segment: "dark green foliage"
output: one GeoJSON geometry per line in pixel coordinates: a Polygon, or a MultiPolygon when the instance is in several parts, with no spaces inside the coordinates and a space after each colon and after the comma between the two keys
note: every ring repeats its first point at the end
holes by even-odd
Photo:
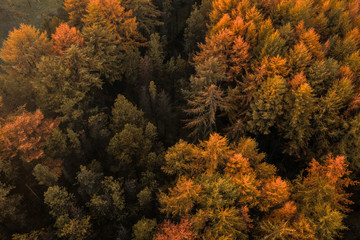
{"type": "Polygon", "coordinates": [[[76,178],[79,184],[79,192],[87,194],[88,196],[92,196],[92,195],[97,193],[99,190],[101,186],[102,173],[97,172],[91,170],[84,166],[80,166],[80,172],[78,172],[76,178]]]}
{"type": "Polygon", "coordinates": [[[143,116],[143,112],[139,110],[123,96],[119,95],[115,102],[112,112],[112,120],[111,127],[114,132],[114,136],[110,140],[109,145],[107,149],[108,153],[114,157],[115,161],[112,165],[112,171],[116,172],[119,171],[125,167],[128,167],[132,164],[138,164],[149,170],[151,170],[158,166],[159,149],[156,143],[157,134],[155,126],[149,122],[146,122],[143,116]]]}
{"type": "Polygon", "coordinates": [[[149,240],[153,239],[153,236],[156,225],[156,220],[154,219],[148,219],[144,218],[140,220],[133,226],[133,239],[136,240],[149,240]]]}
{"type": "Polygon", "coordinates": [[[19,211],[20,202],[21,198],[19,195],[11,194],[13,187],[0,183],[0,208],[1,212],[0,217],[0,223],[4,224],[5,226],[13,222],[19,223],[20,220],[21,222],[21,214],[19,211]]]}
{"type": "Polygon", "coordinates": [[[112,84],[115,80],[120,80],[122,76],[121,73],[125,73],[125,69],[121,69],[122,65],[117,63],[125,57],[123,52],[122,52],[115,35],[105,28],[103,28],[99,25],[94,24],[94,25],[83,27],[82,33],[86,47],[88,50],[89,57],[97,60],[100,64],[100,69],[101,77],[112,84]]]}
{"type": "Polygon", "coordinates": [[[138,23],[138,28],[141,33],[145,36],[148,37],[153,33],[155,33],[156,29],[163,24],[160,20],[161,13],[154,4],[152,0],[124,0],[124,5],[128,10],[132,10],[133,14],[136,18],[138,23]]]}
{"type": "Polygon", "coordinates": [[[39,164],[38,164],[34,167],[33,172],[33,174],[36,179],[40,185],[44,185],[49,186],[55,185],[58,180],[58,176],[54,173],[50,171],[49,167],[39,164]]]}
{"type": "Polygon", "coordinates": [[[209,22],[209,13],[212,7],[210,0],[202,0],[200,5],[194,4],[193,6],[193,10],[190,15],[186,22],[187,26],[184,33],[185,43],[185,49],[188,54],[192,54],[197,49],[197,44],[202,43],[205,39],[206,32],[207,28],[206,24],[209,22]]]}
{"type": "Polygon", "coordinates": [[[94,216],[94,218],[106,218],[110,219],[119,220],[122,215],[122,211],[125,207],[122,185],[119,181],[113,179],[113,177],[105,177],[101,182],[101,186],[100,191],[93,195],[87,205],[94,216]]]}
{"type": "Polygon", "coordinates": [[[70,240],[84,240],[89,238],[91,225],[89,222],[91,217],[84,217],[80,219],[72,219],[65,221],[65,223],[63,227],[62,227],[58,236],[66,238],[70,240]]]}
{"type": "Polygon", "coordinates": [[[50,214],[55,217],[59,217],[61,216],[68,215],[74,205],[74,195],[70,193],[68,193],[66,189],[64,187],[60,187],[56,185],[55,186],[49,187],[47,191],[44,194],[44,201],[50,208],[50,214]]]}
{"type": "Polygon", "coordinates": [[[42,110],[44,112],[48,114],[60,114],[62,117],[62,121],[67,122],[78,121],[83,117],[85,109],[89,109],[91,106],[91,94],[98,89],[101,89],[102,82],[96,73],[100,66],[100,62],[96,61],[88,55],[86,51],[73,46],[66,51],[61,57],[53,57],[43,58],[42,62],[38,64],[38,73],[37,80],[34,84],[37,91],[38,104],[42,110]]]}
{"type": "Polygon", "coordinates": [[[111,129],[115,132],[119,132],[124,128],[126,124],[131,124],[137,126],[142,125],[144,124],[143,113],[143,112],[139,110],[130,102],[122,95],[118,95],[117,99],[115,101],[114,106],[112,110],[112,118],[111,129]]]}
{"type": "Polygon", "coordinates": [[[41,237],[41,233],[37,231],[33,231],[33,232],[26,234],[15,234],[12,236],[12,240],[39,240],[43,239],[41,237]]]}

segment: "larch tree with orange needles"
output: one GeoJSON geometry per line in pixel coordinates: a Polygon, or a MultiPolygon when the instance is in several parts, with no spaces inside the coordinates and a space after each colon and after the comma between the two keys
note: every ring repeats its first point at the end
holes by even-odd
{"type": "Polygon", "coordinates": [[[11,32],[10,32],[9,36],[5,41],[0,51],[0,57],[7,65],[4,70],[14,71],[18,74],[26,76],[34,72],[36,68],[36,64],[40,59],[43,56],[51,53],[51,44],[47,38],[46,33],[42,33],[34,27],[29,25],[22,24],[19,29],[15,29],[11,32]]]}
{"type": "Polygon", "coordinates": [[[186,111],[191,117],[186,125],[189,128],[194,130],[190,135],[194,137],[207,136],[212,133],[217,131],[216,121],[216,117],[219,112],[224,112],[229,111],[231,107],[224,98],[224,94],[222,90],[218,87],[213,84],[212,85],[200,92],[194,99],[188,100],[189,107],[186,111]]]}
{"type": "Polygon", "coordinates": [[[56,53],[60,55],[68,48],[72,45],[78,45],[76,46],[82,47],[84,43],[84,39],[82,38],[80,33],[75,27],[71,27],[65,23],[58,25],[54,34],[52,34],[53,44],[53,48],[56,53]]]}
{"type": "Polygon", "coordinates": [[[114,0],[92,0],[87,6],[86,10],[87,14],[84,16],[83,21],[86,26],[90,26],[94,24],[98,24],[104,28],[109,29],[112,33],[116,35],[118,40],[125,46],[134,47],[142,45],[144,39],[139,32],[137,28],[138,24],[135,17],[134,18],[131,11],[126,11],[124,7],[122,6],[120,1],[114,0]]]}
{"type": "Polygon", "coordinates": [[[65,0],[64,3],[64,7],[67,12],[69,15],[69,23],[73,26],[80,28],[82,27],[82,19],[83,17],[86,13],[86,6],[89,4],[90,0],[65,0]]]}
{"type": "Polygon", "coordinates": [[[353,185],[358,184],[358,182],[352,180],[349,176],[351,172],[349,169],[344,156],[334,156],[330,154],[323,163],[318,162],[314,158],[307,169],[307,177],[300,176],[295,182],[295,198],[299,205],[300,212],[305,213],[303,214],[313,222],[317,239],[334,239],[340,235],[341,231],[346,228],[343,221],[345,217],[345,213],[350,211],[349,206],[354,203],[350,200],[351,194],[346,192],[346,188],[353,185]]]}
{"type": "Polygon", "coordinates": [[[167,221],[160,225],[159,227],[159,231],[155,236],[154,240],[193,240],[197,239],[198,235],[196,234],[192,228],[191,220],[184,218],[178,224],[167,221]]]}
{"type": "Polygon", "coordinates": [[[0,129],[1,155],[1,171],[7,178],[12,179],[15,177],[14,170],[16,174],[16,166],[20,166],[24,163],[29,163],[38,160],[43,160],[45,156],[44,150],[47,138],[49,138],[52,133],[53,129],[59,125],[59,119],[54,120],[50,119],[45,119],[39,109],[36,112],[32,113],[25,111],[21,112],[18,114],[8,117],[1,125],[0,129]]]}
{"type": "Polygon", "coordinates": [[[3,78],[2,83],[2,88],[4,104],[4,108],[9,112],[10,112],[22,105],[26,104],[30,110],[35,110],[34,90],[31,83],[34,81],[34,76],[36,72],[36,67],[42,56],[48,55],[52,53],[51,44],[47,37],[46,33],[42,33],[34,27],[29,25],[21,24],[19,28],[12,31],[4,42],[2,47],[0,50],[0,58],[2,59],[3,63],[1,67],[5,70],[6,74],[3,78]]]}

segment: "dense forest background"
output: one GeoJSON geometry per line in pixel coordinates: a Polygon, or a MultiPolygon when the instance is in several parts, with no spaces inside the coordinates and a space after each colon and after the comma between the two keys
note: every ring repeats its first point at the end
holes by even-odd
{"type": "Polygon", "coordinates": [[[359,187],[360,159],[360,0],[64,0],[0,0],[0,239],[21,240],[68,239],[72,240],[99,239],[172,240],[183,239],[360,239],[360,191],[359,187]]]}

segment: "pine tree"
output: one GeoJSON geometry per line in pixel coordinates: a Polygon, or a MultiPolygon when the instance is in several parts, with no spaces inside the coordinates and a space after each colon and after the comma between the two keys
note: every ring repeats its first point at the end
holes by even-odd
{"type": "Polygon", "coordinates": [[[94,0],[89,3],[86,8],[87,13],[83,19],[85,26],[90,26],[94,24],[98,24],[104,28],[106,28],[110,30],[124,46],[135,47],[142,45],[143,38],[137,29],[138,25],[136,18],[132,16],[132,11],[126,11],[119,1],[115,0],[94,0]]]}
{"type": "Polygon", "coordinates": [[[194,4],[193,9],[189,17],[186,22],[187,26],[184,33],[185,43],[185,48],[188,54],[192,54],[197,48],[197,43],[202,43],[205,39],[207,29],[206,25],[209,21],[209,13],[212,7],[211,5],[211,1],[207,0],[202,0],[200,5],[194,4]]]}
{"type": "Polygon", "coordinates": [[[277,76],[285,78],[288,76],[289,72],[289,70],[287,66],[287,60],[284,58],[278,55],[275,57],[264,57],[261,62],[260,64],[264,69],[264,74],[268,77],[275,77],[277,76]]]}
{"type": "Polygon", "coordinates": [[[322,95],[327,92],[327,87],[333,83],[337,76],[339,68],[339,64],[336,60],[329,58],[329,59],[317,61],[312,64],[307,70],[306,73],[308,81],[308,82],[313,89],[314,89],[314,93],[317,95],[322,95]]]}
{"type": "Polygon", "coordinates": [[[18,157],[22,160],[26,162],[30,162],[34,160],[41,159],[44,155],[44,150],[43,150],[46,140],[52,132],[52,130],[58,126],[59,122],[58,120],[53,121],[49,119],[45,119],[42,113],[38,110],[34,113],[30,113],[25,111],[18,115],[9,118],[6,122],[1,129],[1,136],[3,160],[9,157],[18,157]]]}
{"type": "Polygon", "coordinates": [[[170,190],[168,195],[161,193],[159,199],[161,207],[160,211],[166,213],[169,217],[169,215],[180,216],[184,216],[191,212],[192,209],[195,205],[200,199],[201,186],[193,182],[193,180],[183,177],[178,180],[176,186],[170,190]]]}
{"type": "Polygon", "coordinates": [[[357,147],[360,142],[359,137],[360,124],[359,113],[352,118],[351,119],[349,123],[350,125],[345,135],[341,140],[338,147],[338,151],[342,154],[346,155],[350,164],[351,169],[352,169],[357,172],[360,166],[358,147],[357,147]]]}
{"type": "Polygon", "coordinates": [[[111,170],[114,172],[123,171],[125,170],[132,173],[138,171],[142,172],[145,167],[149,172],[158,167],[161,148],[157,143],[157,129],[152,123],[145,121],[144,116],[143,118],[144,113],[131,103],[122,95],[118,95],[112,110],[112,121],[110,127],[113,132],[113,136],[111,138],[106,151],[114,158],[111,162],[111,170]]]}
{"type": "Polygon", "coordinates": [[[35,102],[34,90],[31,84],[34,80],[37,65],[43,56],[46,56],[52,53],[51,44],[47,37],[46,33],[41,33],[32,26],[21,24],[19,28],[9,33],[9,37],[5,40],[0,51],[0,57],[3,62],[1,66],[6,73],[1,76],[1,88],[3,99],[6,104],[4,107],[10,112],[22,105],[26,104],[28,110],[34,111],[37,108],[35,102]]]}
{"type": "Polygon", "coordinates": [[[284,125],[282,126],[282,130],[284,133],[284,138],[288,140],[286,148],[284,149],[289,155],[302,156],[301,153],[307,149],[310,138],[312,137],[313,131],[311,123],[316,106],[315,105],[315,99],[312,88],[308,84],[304,75],[301,73],[296,75],[290,83],[292,88],[288,96],[285,97],[286,102],[284,118],[284,125]]]}
{"type": "Polygon", "coordinates": [[[216,85],[211,85],[192,99],[188,101],[189,109],[185,110],[189,115],[193,115],[193,119],[192,117],[185,126],[194,130],[190,135],[194,137],[199,136],[206,136],[216,131],[216,118],[218,111],[227,112],[230,108],[230,107],[223,97],[223,93],[216,85]]]}
{"type": "Polygon", "coordinates": [[[54,50],[57,54],[61,54],[68,48],[72,45],[76,45],[82,48],[84,40],[81,36],[79,31],[77,31],[75,27],[70,28],[67,24],[60,24],[56,29],[55,33],[53,35],[52,33],[53,45],[54,50]]]}
{"type": "Polygon", "coordinates": [[[140,33],[144,36],[148,38],[151,34],[155,33],[156,29],[163,24],[159,19],[162,14],[153,3],[152,0],[124,0],[123,3],[126,10],[130,10],[132,11],[134,16],[135,16],[138,23],[138,29],[140,33]]]}
{"type": "Polygon", "coordinates": [[[64,7],[67,12],[69,15],[69,21],[70,25],[74,26],[80,29],[81,29],[83,25],[82,20],[84,16],[86,13],[86,8],[87,6],[90,2],[90,0],[65,0],[64,3],[64,7]]]}
{"type": "Polygon", "coordinates": [[[263,182],[261,188],[261,192],[259,196],[259,209],[262,211],[267,211],[272,208],[289,200],[290,194],[290,187],[288,182],[284,180],[281,179],[281,177],[273,177],[263,182]]]}
{"type": "Polygon", "coordinates": [[[124,194],[122,183],[112,177],[105,177],[101,182],[101,186],[98,192],[92,195],[90,200],[87,204],[88,208],[89,207],[93,217],[98,219],[105,218],[113,220],[118,221],[122,218],[123,212],[122,212],[125,207],[124,194]]]}
{"type": "Polygon", "coordinates": [[[9,36],[3,45],[0,52],[0,56],[3,61],[10,66],[4,68],[8,72],[15,72],[16,75],[29,76],[33,73],[36,68],[36,65],[39,61],[42,56],[47,55],[51,53],[51,45],[45,33],[41,33],[32,26],[23,24],[18,28],[20,29],[15,29],[11,32],[10,32],[9,36]]]}
{"type": "Polygon", "coordinates": [[[55,217],[60,217],[60,216],[69,214],[71,210],[75,203],[74,202],[74,195],[68,192],[64,187],[60,187],[56,185],[55,186],[49,187],[45,193],[44,194],[44,201],[50,208],[50,214],[55,217]]]}
{"type": "Polygon", "coordinates": [[[286,83],[283,77],[276,76],[275,77],[269,78],[262,85],[258,91],[254,99],[254,102],[250,105],[251,109],[249,125],[249,129],[254,132],[257,131],[264,134],[269,134],[270,130],[276,123],[277,118],[283,114],[283,108],[284,110],[283,101],[286,90],[286,83]]]}
{"type": "Polygon", "coordinates": [[[360,62],[360,51],[355,51],[357,52],[354,52],[350,55],[345,58],[344,63],[348,66],[349,66],[352,72],[354,73],[355,77],[356,77],[360,76],[360,68],[358,67],[360,62]]]}
{"type": "Polygon", "coordinates": [[[136,68],[139,63],[139,54],[137,50],[126,46],[121,45],[117,39],[115,34],[107,28],[103,28],[100,24],[93,24],[93,25],[83,27],[82,34],[89,56],[90,57],[96,59],[96,61],[100,62],[100,68],[99,68],[101,75],[100,77],[112,85],[115,81],[124,80],[131,82],[131,80],[136,78],[136,68]]]}
{"type": "Polygon", "coordinates": [[[248,70],[249,66],[248,67],[249,63],[251,57],[249,53],[249,51],[250,45],[244,41],[245,40],[241,37],[237,37],[234,41],[234,45],[232,47],[232,51],[230,57],[230,63],[231,63],[229,72],[231,76],[235,79],[240,77],[244,75],[244,73],[248,70]]]}
{"type": "MultiPolygon", "coordinates": [[[[79,185],[79,187],[78,191],[82,196],[86,195],[91,196],[99,192],[99,191],[101,187],[101,181],[103,177],[103,173],[97,169],[91,169],[89,165],[85,166],[81,165],[80,170],[77,174],[76,179],[79,185]]],[[[98,164],[98,162],[94,161],[91,163],[98,164]]]]}
{"type": "Polygon", "coordinates": [[[199,154],[200,154],[200,158],[201,158],[207,172],[212,174],[216,172],[216,171],[219,167],[223,167],[225,164],[225,159],[227,159],[232,152],[228,146],[228,144],[227,139],[223,137],[216,133],[210,135],[209,139],[206,141],[201,141],[199,145],[200,145],[201,150],[199,154]]]}
{"type": "Polygon", "coordinates": [[[193,176],[203,171],[204,167],[197,159],[199,154],[196,154],[200,151],[195,146],[184,141],[181,140],[173,146],[168,149],[165,156],[165,163],[163,167],[162,165],[162,170],[166,173],[170,175],[193,176]]]}
{"type": "Polygon", "coordinates": [[[36,179],[40,185],[52,186],[56,184],[58,180],[59,176],[51,170],[48,166],[40,164],[38,164],[34,167],[33,172],[33,174],[36,179]]]}
{"type": "Polygon", "coordinates": [[[21,204],[21,196],[17,194],[13,194],[11,193],[14,188],[15,187],[5,185],[4,183],[0,182],[0,208],[1,212],[0,217],[0,223],[6,225],[4,226],[8,226],[13,222],[21,223],[22,222],[16,222],[22,220],[21,219],[21,213],[19,212],[21,204]]]}
{"type": "Polygon", "coordinates": [[[213,85],[219,86],[223,82],[227,80],[227,78],[222,67],[217,58],[211,57],[204,62],[195,66],[196,74],[190,77],[189,90],[182,90],[187,98],[190,99],[194,97],[205,89],[213,85]]]}
{"type": "Polygon", "coordinates": [[[308,48],[310,53],[316,58],[320,59],[320,60],[324,58],[324,55],[322,51],[322,47],[319,41],[320,40],[320,36],[316,33],[314,29],[311,29],[303,33],[299,36],[299,38],[305,45],[308,48]]]}
{"type": "Polygon", "coordinates": [[[156,234],[154,239],[157,240],[194,240],[199,236],[193,231],[191,221],[187,219],[183,219],[177,224],[169,222],[171,221],[166,221],[162,224],[160,225],[159,232],[156,234]]]}
{"type": "Polygon", "coordinates": [[[160,35],[157,33],[150,35],[150,39],[148,43],[147,57],[148,57],[151,62],[153,67],[153,71],[152,75],[156,81],[155,83],[164,89],[165,89],[169,86],[165,86],[169,83],[164,81],[166,77],[164,76],[165,74],[165,61],[164,44],[161,40],[160,35]]]}
{"type": "Polygon", "coordinates": [[[18,180],[20,173],[25,180],[31,174],[29,171],[34,162],[40,162],[54,170],[55,170],[56,166],[52,165],[55,161],[45,158],[45,146],[47,139],[51,136],[53,129],[57,127],[59,123],[59,120],[45,119],[43,115],[39,110],[34,113],[30,113],[20,108],[19,112],[7,117],[0,127],[1,156],[0,167],[0,175],[4,181],[5,180],[13,182],[18,180]]]}
{"type": "Polygon", "coordinates": [[[99,78],[98,72],[101,67],[99,61],[90,57],[86,49],[81,49],[73,45],[58,57],[53,57],[43,58],[38,67],[38,73],[34,86],[37,91],[37,103],[45,114],[58,114],[62,117],[62,121],[83,121],[83,117],[87,108],[91,108],[91,104],[94,100],[94,93],[100,89],[103,83],[99,78]]]}
{"type": "Polygon", "coordinates": [[[293,49],[290,50],[289,55],[289,66],[291,67],[293,75],[294,74],[299,73],[305,71],[305,70],[311,63],[312,57],[306,46],[301,42],[297,44],[296,44],[293,49]]]}
{"type": "Polygon", "coordinates": [[[222,17],[223,15],[227,14],[232,13],[232,10],[237,8],[238,4],[242,1],[236,0],[217,0],[213,2],[213,9],[210,14],[210,18],[212,23],[216,24],[222,17]]]}
{"type": "Polygon", "coordinates": [[[121,131],[126,124],[130,124],[142,126],[144,124],[143,113],[141,110],[139,110],[130,102],[122,95],[118,95],[117,99],[115,101],[114,106],[112,110],[112,120],[111,127],[113,131],[117,132],[121,131]]]}
{"type": "Polygon", "coordinates": [[[133,227],[133,239],[136,240],[149,240],[153,239],[153,237],[156,225],[156,219],[149,219],[143,218],[137,222],[133,227]]]}
{"type": "Polygon", "coordinates": [[[234,33],[230,30],[225,28],[217,33],[207,37],[204,44],[199,44],[200,52],[194,56],[194,61],[198,64],[202,64],[211,57],[216,58],[219,63],[224,71],[228,68],[227,64],[228,58],[230,55],[232,50],[232,46],[234,42],[234,33]]]}
{"type": "Polygon", "coordinates": [[[351,31],[347,32],[345,37],[342,39],[337,38],[336,42],[335,40],[333,41],[334,45],[330,50],[330,52],[331,56],[342,61],[353,53],[355,49],[358,49],[359,43],[359,32],[357,28],[356,28],[351,31]]]}
{"type": "Polygon", "coordinates": [[[284,48],[286,43],[284,39],[282,39],[278,31],[277,31],[273,33],[266,36],[266,37],[263,41],[259,42],[256,53],[255,53],[259,59],[261,59],[266,56],[274,57],[278,55],[282,56],[283,54],[284,48]]]}
{"type": "Polygon", "coordinates": [[[345,108],[350,102],[352,98],[353,94],[354,88],[351,82],[348,78],[342,78],[333,83],[332,87],[328,91],[324,97],[320,99],[319,107],[315,113],[314,117],[315,131],[316,129],[315,135],[317,136],[316,147],[318,154],[325,154],[331,150],[331,142],[337,142],[344,136],[345,120],[341,117],[341,113],[345,110],[345,108]]]}
{"type": "Polygon", "coordinates": [[[335,239],[339,234],[341,230],[345,229],[343,222],[345,216],[344,212],[348,211],[348,205],[352,204],[352,200],[349,200],[350,195],[345,190],[348,186],[357,184],[349,178],[350,171],[348,170],[348,166],[345,162],[345,158],[341,156],[332,157],[330,154],[326,159],[322,165],[314,159],[309,165],[307,169],[308,175],[305,177],[299,177],[295,182],[295,186],[296,192],[295,196],[300,205],[300,210],[304,212],[305,216],[312,220],[315,226],[315,231],[317,239],[335,239]]]}
{"type": "Polygon", "coordinates": [[[244,204],[248,206],[256,206],[258,203],[258,198],[260,195],[259,185],[260,183],[257,179],[256,173],[253,168],[251,168],[249,159],[244,157],[240,152],[231,157],[227,162],[225,170],[225,174],[230,177],[236,186],[239,190],[241,195],[239,199],[239,204],[244,204]]]}
{"type": "Polygon", "coordinates": [[[90,217],[88,216],[89,217],[84,217],[80,219],[70,219],[70,221],[64,225],[64,226],[61,230],[59,237],[65,237],[70,240],[83,240],[87,239],[90,234],[90,230],[91,226],[90,221],[90,217]]]}
{"type": "Polygon", "coordinates": [[[41,238],[42,236],[42,235],[40,231],[31,231],[33,232],[22,234],[15,234],[12,236],[12,240],[38,240],[40,236],[41,238]]]}

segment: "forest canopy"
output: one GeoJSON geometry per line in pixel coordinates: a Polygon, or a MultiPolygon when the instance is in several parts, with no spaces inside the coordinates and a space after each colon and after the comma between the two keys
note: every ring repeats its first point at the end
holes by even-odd
{"type": "MultiPolygon", "coordinates": [[[[45,7],[41,15],[41,24],[34,25],[29,21],[45,4],[39,1],[27,0],[28,8],[35,11],[9,32],[0,49],[0,239],[19,240],[101,240],[119,239],[123,240],[274,239],[358,239],[360,193],[358,181],[360,174],[360,0],[59,0],[57,12],[45,7]]],[[[9,0],[8,5],[0,6],[0,13],[24,6],[9,0]]]]}

